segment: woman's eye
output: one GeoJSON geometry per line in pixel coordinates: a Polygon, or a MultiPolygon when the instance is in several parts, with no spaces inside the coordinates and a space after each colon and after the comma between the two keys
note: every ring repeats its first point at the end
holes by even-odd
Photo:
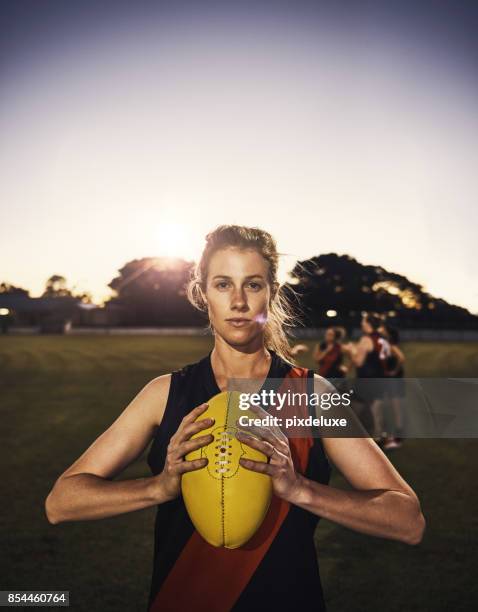
{"type": "MultiPolygon", "coordinates": [[[[225,289],[231,284],[227,281],[221,281],[217,283],[216,283],[215,287],[221,289],[225,289]]],[[[251,281],[247,285],[254,290],[260,290],[263,286],[259,283],[251,281]]]]}

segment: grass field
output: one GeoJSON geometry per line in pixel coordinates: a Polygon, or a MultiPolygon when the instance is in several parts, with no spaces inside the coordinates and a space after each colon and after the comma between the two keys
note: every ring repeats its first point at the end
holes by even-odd
{"type": "MultiPolygon", "coordinates": [[[[105,520],[49,525],[44,515],[44,500],[56,478],[104,431],[146,382],[156,376],[197,360],[211,348],[211,338],[0,336],[0,361],[2,454],[0,532],[2,565],[0,590],[15,589],[68,590],[73,611],[145,611],[152,563],[154,507],[105,520]]],[[[478,440],[408,440],[402,449],[389,457],[418,493],[428,525],[423,542],[416,547],[361,535],[322,520],[316,534],[319,561],[329,612],[475,610],[478,605],[476,570],[478,563],[478,533],[476,472],[478,467],[478,440]]],[[[433,376],[478,377],[478,343],[405,343],[408,376],[433,376]]],[[[125,479],[150,476],[145,454],[120,476],[125,479]]],[[[332,486],[345,486],[339,474],[333,474],[332,486]]],[[[300,364],[313,367],[306,357],[300,364]]]]}

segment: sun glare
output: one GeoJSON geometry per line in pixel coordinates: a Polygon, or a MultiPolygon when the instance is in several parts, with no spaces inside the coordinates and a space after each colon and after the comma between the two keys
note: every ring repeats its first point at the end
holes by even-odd
{"type": "Polygon", "coordinates": [[[192,238],[189,229],[182,224],[178,223],[161,223],[157,231],[157,245],[156,252],[159,257],[164,257],[179,258],[187,260],[193,260],[198,256],[194,250],[192,238]]]}

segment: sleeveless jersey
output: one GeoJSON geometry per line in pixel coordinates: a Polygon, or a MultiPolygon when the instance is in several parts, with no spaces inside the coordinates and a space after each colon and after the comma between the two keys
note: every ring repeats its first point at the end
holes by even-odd
{"type": "MultiPolygon", "coordinates": [[[[396,355],[392,353],[391,354],[387,359],[387,365],[386,363],[387,372],[391,372],[397,368],[398,363],[398,359],[396,355]]],[[[404,376],[404,369],[402,364],[401,363],[399,369],[398,367],[397,373],[393,376],[396,378],[403,378],[404,376]]]]}
{"type": "MultiPolygon", "coordinates": [[[[224,608],[224,612],[242,612],[259,609],[282,611],[293,609],[311,609],[322,612],[325,608],[314,540],[314,533],[320,517],[290,503],[290,508],[265,554],[232,608],[224,608]]],[[[153,474],[158,474],[163,470],[168,443],[184,416],[197,406],[220,392],[211,366],[210,353],[199,361],[172,372],[170,390],[162,422],[156,429],[147,460],[153,474]]],[[[148,609],[152,608],[155,598],[195,530],[186,510],[183,500],[181,495],[174,500],[158,505],[155,523],[153,568],[148,609]]],[[[331,469],[320,438],[313,438],[304,475],[308,478],[328,485],[331,469]]],[[[270,378],[279,379],[287,375],[293,367],[269,349],[272,358],[269,372],[264,387],[270,378]]],[[[313,392],[313,371],[300,370],[308,376],[308,391],[313,392]]],[[[202,611],[201,601],[191,602],[191,609],[202,611]]],[[[214,589],[214,576],[206,588],[214,589]]],[[[187,580],[184,589],[188,589],[187,580]]],[[[184,612],[178,608],[177,612],[184,612]]]]}
{"type": "Polygon", "coordinates": [[[373,349],[367,354],[363,364],[356,368],[357,377],[362,378],[381,378],[385,376],[386,370],[386,361],[390,354],[390,346],[387,340],[382,337],[378,332],[372,332],[369,336],[373,344],[373,349]]]}
{"type": "MultiPolygon", "coordinates": [[[[318,372],[321,376],[329,378],[344,378],[344,374],[340,367],[343,362],[343,358],[341,346],[339,343],[334,343],[333,348],[320,360],[318,372]]],[[[327,346],[325,342],[320,344],[320,348],[323,352],[327,346]]]]}

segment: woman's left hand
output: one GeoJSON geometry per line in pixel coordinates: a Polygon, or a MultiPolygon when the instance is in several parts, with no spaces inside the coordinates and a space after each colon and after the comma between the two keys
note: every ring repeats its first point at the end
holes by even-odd
{"type": "Polygon", "coordinates": [[[269,458],[268,463],[242,458],[238,461],[243,467],[259,473],[267,474],[272,478],[273,491],[277,496],[287,501],[291,501],[296,495],[301,486],[302,477],[295,469],[288,439],[279,428],[258,427],[254,426],[246,427],[241,426],[241,430],[236,433],[237,440],[263,453],[269,458]],[[261,439],[258,439],[246,433],[246,429],[261,439]]]}

